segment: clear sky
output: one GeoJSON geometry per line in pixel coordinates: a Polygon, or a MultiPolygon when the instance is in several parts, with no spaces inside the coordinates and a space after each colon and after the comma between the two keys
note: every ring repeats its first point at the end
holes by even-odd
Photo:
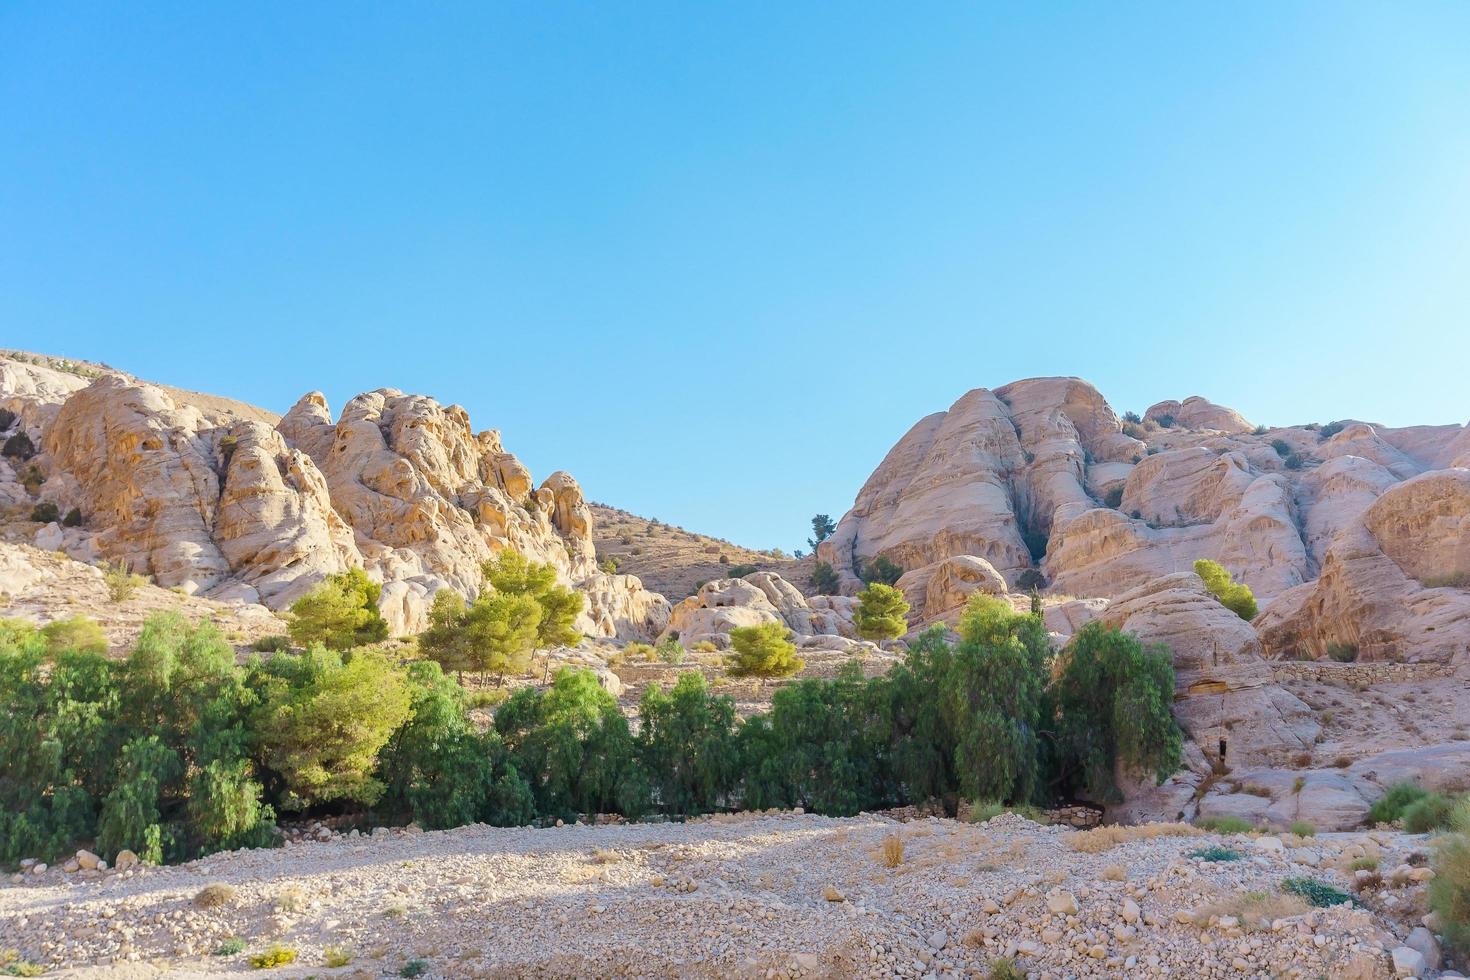
{"type": "Polygon", "coordinates": [[[464,404],[476,427],[497,427],[537,477],[568,468],[594,498],[755,547],[801,547],[812,512],[842,513],[887,448],[915,421],[971,389],[1044,374],[1078,374],[1096,383],[1119,411],[1200,393],[1271,425],[1352,417],[1402,424],[1470,419],[1470,3],[1019,4],[503,3],[0,4],[0,344],[101,360],[153,379],[285,409],[307,390],[322,389],[335,410],[355,392],[388,385],[464,404]]]}

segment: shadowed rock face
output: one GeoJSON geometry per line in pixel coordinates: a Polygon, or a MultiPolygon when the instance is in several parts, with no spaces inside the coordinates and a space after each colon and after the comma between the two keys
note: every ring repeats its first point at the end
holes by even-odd
{"type": "Polygon", "coordinates": [[[254,418],[180,403],[165,389],[112,373],[90,382],[41,367],[6,361],[0,397],[26,405],[22,420],[36,419],[47,500],[86,514],[85,540],[72,543],[90,558],[120,559],[165,587],[282,609],[327,574],[362,566],[383,583],[382,611],[396,633],[421,629],[433,592],[448,587],[472,597],[481,586],[480,563],[507,546],[555,566],[566,581],[583,587],[590,601],[582,627],[596,635],[656,636],[668,619],[668,603],[629,578],[596,573],[590,510],[575,479],[565,472],[552,473],[539,487],[494,431],[473,432],[464,409],[385,388],[353,398],[335,422],[321,393],[307,394],[274,428],[254,418]]]}
{"type": "Polygon", "coordinates": [[[1251,587],[1264,611],[1265,654],[1321,654],[1330,638],[1325,621],[1364,623],[1347,631],[1384,657],[1437,659],[1463,638],[1454,626],[1469,592],[1443,588],[1470,566],[1470,507],[1453,464],[1470,462],[1470,430],[1456,425],[1393,429],[1350,420],[1328,430],[1293,426],[1260,432],[1238,413],[1197,396],[1153,405],[1144,424],[1125,426],[1096,389],[1078,378],[1040,378],[967,393],[949,408],[916,423],[874,472],[818,556],[834,566],[845,594],[858,591],[861,566],[882,555],[905,569],[915,624],[949,617],[973,589],[930,589],[944,563],[973,562],[991,567],[1013,591],[1027,570],[1042,574],[1052,593],[1112,599],[1164,576],[1190,571],[1197,558],[1215,559],[1251,587]],[[1427,616],[1435,629],[1415,629],[1414,620],[1427,616]],[[1440,586],[1434,596],[1421,595],[1426,583],[1440,586]]]}

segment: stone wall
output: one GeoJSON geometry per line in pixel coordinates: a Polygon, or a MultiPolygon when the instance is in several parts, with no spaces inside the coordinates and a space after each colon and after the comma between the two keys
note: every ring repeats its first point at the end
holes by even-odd
{"type": "Polygon", "coordinates": [[[1430,680],[1453,676],[1456,670],[1452,665],[1431,663],[1372,662],[1364,663],[1342,663],[1327,661],[1282,661],[1271,664],[1274,680],[1278,683],[1290,681],[1312,681],[1345,686],[1366,684],[1370,685],[1430,680]]]}

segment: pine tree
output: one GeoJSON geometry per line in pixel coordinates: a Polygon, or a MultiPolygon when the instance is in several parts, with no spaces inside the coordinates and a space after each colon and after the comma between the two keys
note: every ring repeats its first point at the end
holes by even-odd
{"type": "Polygon", "coordinates": [[[854,623],[860,636],[866,639],[877,641],[892,640],[904,635],[908,629],[906,617],[910,607],[902,592],[895,587],[879,583],[874,583],[858,594],[859,603],[854,615],[854,623]]]}
{"type": "Polygon", "coordinates": [[[790,641],[791,631],[782,623],[765,623],[759,625],[734,628],[729,634],[734,653],[726,658],[728,674],[735,677],[755,677],[764,680],[793,676],[805,666],[804,661],[795,655],[796,648],[790,641]]]}

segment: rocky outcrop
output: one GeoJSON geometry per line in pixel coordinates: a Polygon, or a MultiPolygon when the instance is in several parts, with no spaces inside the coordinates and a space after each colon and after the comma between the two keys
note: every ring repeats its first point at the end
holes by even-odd
{"type": "Polygon", "coordinates": [[[735,628],[780,622],[791,629],[801,646],[823,637],[843,641],[842,646],[850,646],[856,635],[852,619],[856,601],[848,597],[820,596],[808,600],[793,586],[773,572],[758,572],[741,579],[723,579],[707,583],[694,595],[675,605],[669,618],[666,634],[676,634],[685,645],[707,640],[723,647],[728,641],[728,634],[735,628]]]}
{"type": "Polygon", "coordinates": [[[1255,427],[1239,413],[1232,409],[1218,405],[1200,396],[1191,396],[1181,402],[1169,400],[1157,403],[1149,408],[1145,414],[1146,419],[1164,422],[1195,430],[1207,430],[1235,434],[1251,432],[1255,427]]]}
{"type": "Polygon", "coordinates": [[[630,575],[613,575],[598,573],[583,580],[578,586],[586,598],[586,607],[578,628],[588,635],[647,642],[655,639],[670,625],[671,605],[663,595],[648,591],[637,577],[630,575]]]}
{"type": "Polygon", "coordinates": [[[1270,764],[1311,746],[1320,729],[1306,704],[1275,684],[1254,630],[1206,591],[1202,581],[1191,572],[1166,576],[1118,597],[1101,615],[1102,622],[1138,636],[1146,644],[1164,644],[1172,654],[1176,680],[1175,715],[1183,729],[1213,765],[1233,767],[1270,764]]]}
{"type": "Polygon", "coordinates": [[[918,626],[930,624],[962,609],[972,595],[979,593],[1004,596],[1009,591],[1005,579],[985,559],[961,554],[905,573],[896,584],[910,603],[909,621],[918,626]]]}
{"type": "MultiPolygon", "coordinates": [[[[1158,403],[1148,410],[1151,423],[1124,427],[1097,390],[1077,378],[1039,378],[967,393],[945,412],[922,419],[890,452],[818,555],[837,569],[844,594],[861,588],[856,571],[880,554],[904,568],[919,622],[943,618],[963,604],[963,592],[929,594],[928,583],[942,562],[968,555],[987,562],[1012,589],[1028,568],[1040,571],[1053,594],[1112,598],[1164,575],[1190,570],[1200,557],[1218,561],[1252,588],[1262,607],[1300,604],[1302,587],[1318,578],[1334,545],[1385,492],[1470,458],[1470,430],[1458,425],[1391,428],[1356,421],[1260,430],[1237,413],[1200,397],[1158,403]]],[[[1430,580],[1454,580],[1470,537],[1454,518],[1445,517],[1423,534],[1404,528],[1401,551],[1417,547],[1428,532],[1442,537],[1422,561],[1446,566],[1430,580]]]]}
{"type": "MultiPolygon", "coordinates": [[[[45,473],[44,498],[64,512],[76,506],[86,519],[83,528],[42,530],[41,536],[85,560],[120,560],[163,587],[281,609],[326,575],[359,565],[383,583],[381,610],[396,634],[420,630],[435,591],[446,587],[472,597],[481,586],[480,564],[506,546],[555,566],[566,583],[583,588],[589,599],[583,626],[595,635],[653,636],[665,627],[669,605],[633,579],[596,573],[591,512],[574,477],[559,471],[535,487],[526,468],[504,448],[496,431],[472,432],[464,409],[385,388],[351,399],[336,422],[320,393],[307,394],[274,428],[259,419],[268,414],[208,405],[204,395],[181,404],[168,390],[113,373],[92,382],[25,363],[0,360],[0,397],[17,401],[45,425],[34,464],[45,473]]],[[[32,496],[9,463],[0,475],[0,492],[28,511],[32,496]]]]}
{"type": "Polygon", "coordinates": [[[1433,471],[1387,488],[1332,540],[1318,579],[1286,592],[1262,613],[1256,624],[1267,650],[1274,656],[1320,658],[1333,646],[1352,651],[1360,661],[1470,662],[1470,545],[1466,538],[1470,516],[1470,469],[1433,471]]]}

